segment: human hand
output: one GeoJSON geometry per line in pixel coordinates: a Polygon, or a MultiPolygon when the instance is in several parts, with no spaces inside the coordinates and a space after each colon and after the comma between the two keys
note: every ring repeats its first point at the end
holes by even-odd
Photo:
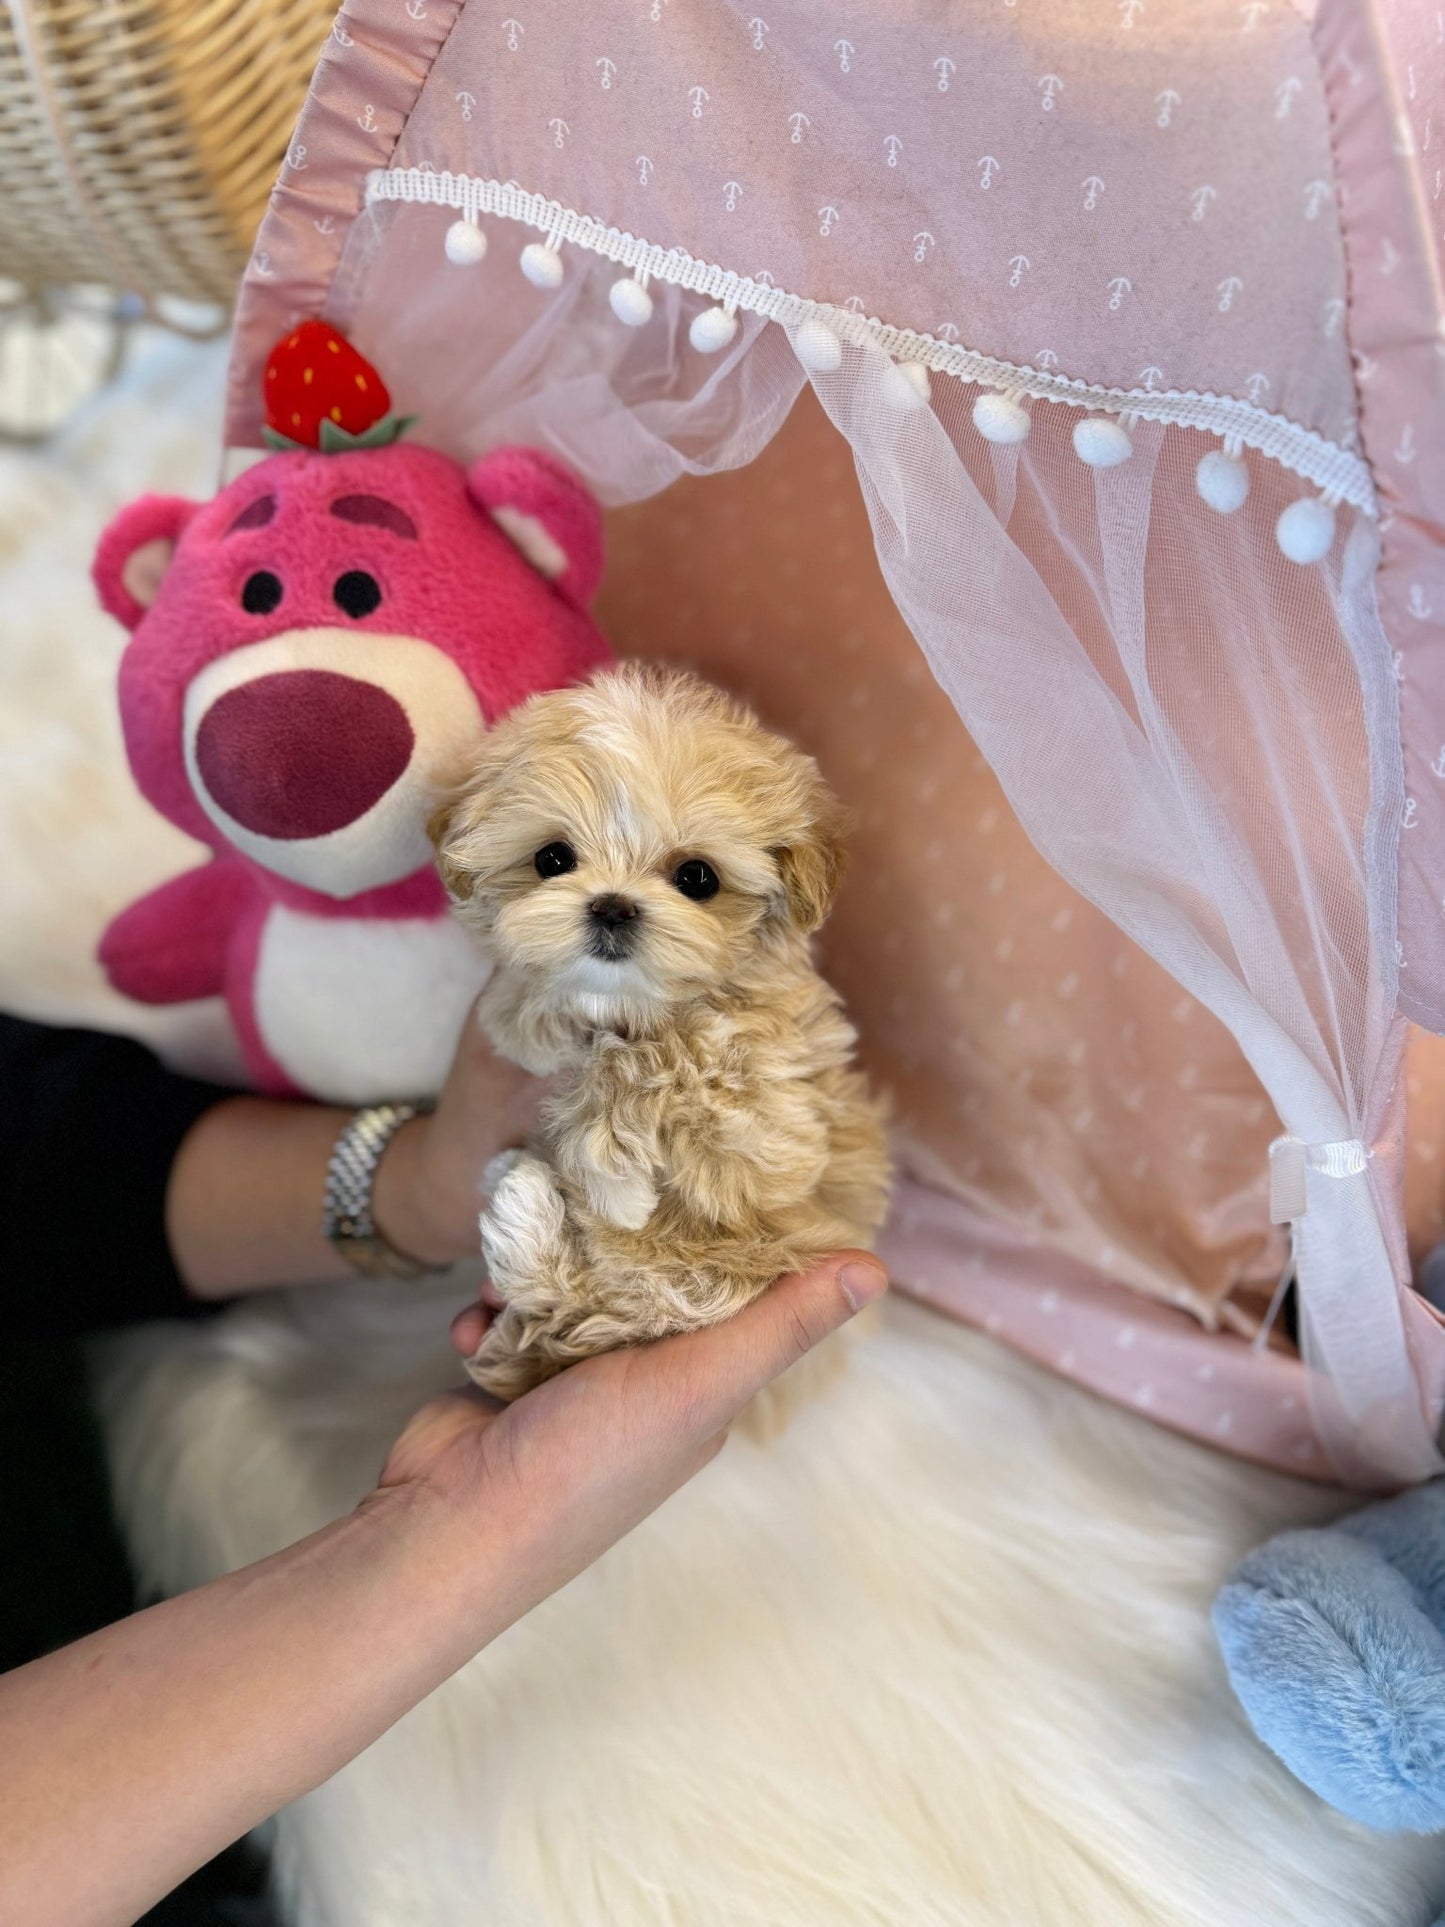
{"type": "MultiPolygon", "coordinates": [[[[418,1412],[393,1447],[380,1481],[381,1495],[403,1489],[439,1502],[454,1516],[456,1533],[474,1537],[488,1570],[487,1611],[502,1610],[507,1625],[591,1563],[716,1455],[733,1420],[759,1390],[887,1288],[886,1274],[867,1253],[842,1252],[779,1282],[733,1318],[716,1326],[584,1360],[502,1409],[471,1387],[436,1398],[418,1412]]],[[[476,1350],[489,1315],[478,1306],[461,1314],[452,1327],[453,1344],[465,1356],[476,1350]]]]}
{"type": "Polygon", "coordinates": [[[479,1026],[473,1006],[464,1023],[448,1076],[434,1111],[406,1123],[393,1137],[376,1169],[372,1213],[381,1232],[396,1249],[427,1264],[445,1265],[478,1254],[482,1172],[495,1154],[525,1141],[534,1126],[548,1085],[495,1053],[479,1026]]]}

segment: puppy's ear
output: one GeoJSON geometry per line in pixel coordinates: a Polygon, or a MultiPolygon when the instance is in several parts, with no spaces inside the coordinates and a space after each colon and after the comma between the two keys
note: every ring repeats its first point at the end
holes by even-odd
{"type": "Polygon", "coordinates": [[[473,772],[466,782],[440,801],[428,820],[427,833],[434,850],[437,869],[448,892],[458,902],[465,903],[472,897],[477,868],[469,859],[468,843],[489,807],[494,783],[491,773],[484,767],[473,772]]]}
{"type": "Polygon", "coordinates": [[[773,852],[786,893],[789,917],[804,932],[810,934],[822,925],[830,911],[846,865],[845,837],[849,826],[848,814],[825,792],[818,800],[817,814],[803,830],[773,852]]]}
{"type": "Polygon", "coordinates": [[[437,870],[449,894],[456,900],[465,901],[470,893],[470,874],[460,862],[451,842],[458,813],[458,799],[452,798],[439,805],[427,821],[427,834],[433,846],[437,870]]]}

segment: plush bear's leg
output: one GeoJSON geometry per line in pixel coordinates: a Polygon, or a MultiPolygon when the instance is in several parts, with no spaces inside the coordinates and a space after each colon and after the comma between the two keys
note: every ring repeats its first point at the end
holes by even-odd
{"type": "Polygon", "coordinates": [[[1380,1830],[1435,1831],[1445,1825],[1445,1488],[1427,1487],[1371,1508],[1333,1529],[1284,1533],[1248,1555],[1215,1602],[1214,1623],[1235,1690],[1259,1735],[1304,1783],[1341,1811],[1380,1830]]]}

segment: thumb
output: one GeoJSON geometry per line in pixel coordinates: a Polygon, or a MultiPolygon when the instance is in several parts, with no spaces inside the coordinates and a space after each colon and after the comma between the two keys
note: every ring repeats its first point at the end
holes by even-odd
{"type": "Polygon", "coordinates": [[[687,1382],[687,1409],[704,1437],[725,1428],[757,1392],[888,1288],[888,1276],[875,1256],[858,1250],[832,1254],[805,1272],[783,1277],[734,1317],[722,1323],[663,1342],[655,1353],[677,1351],[687,1382]]]}

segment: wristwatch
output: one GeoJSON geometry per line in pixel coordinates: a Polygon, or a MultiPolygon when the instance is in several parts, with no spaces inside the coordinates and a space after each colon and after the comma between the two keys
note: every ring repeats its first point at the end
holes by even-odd
{"type": "Polygon", "coordinates": [[[419,1262],[396,1249],[377,1228],[371,1211],[375,1175],[382,1155],[397,1130],[428,1107],[409,1103],[383,1103],[356,1110],[342,1130],[333,1149],[324,1186],[323,1227],[325,1237],[353,1269],[367,1277],[413,1279],[448,1269],[419,1262]]]}

